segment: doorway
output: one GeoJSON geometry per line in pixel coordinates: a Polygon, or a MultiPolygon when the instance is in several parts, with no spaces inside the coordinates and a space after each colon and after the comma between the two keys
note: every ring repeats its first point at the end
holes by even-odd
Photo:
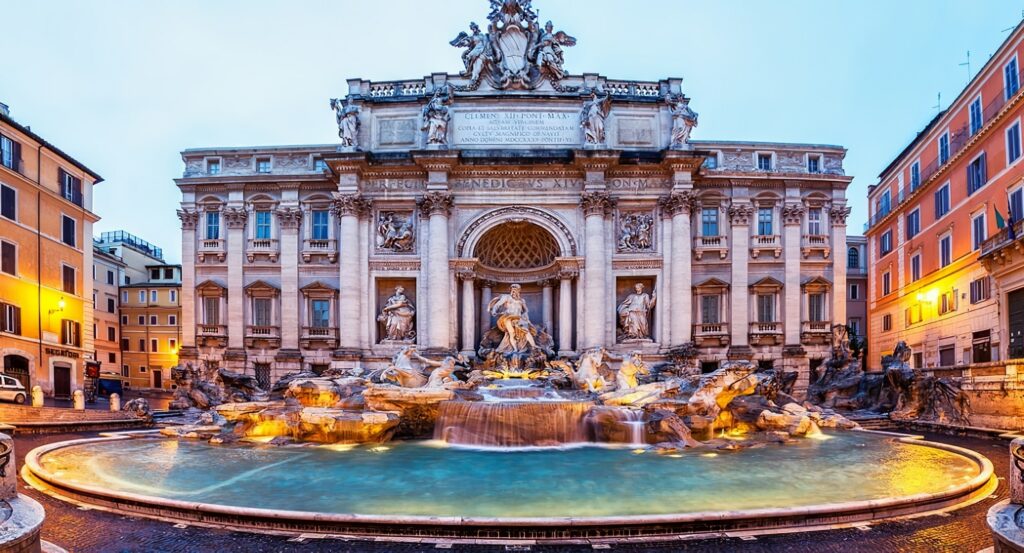
{"type": "Polygon", "coordinates": [[[159,389],[163,388],[162,373],[162,369],[152,369],[153,387],[159,389]]]}
{"type": "Polygon", "coordinates": [[[4,374],[16,379],[24,386],[26,390],[31,390],[29,367],[29,360],[21,356],[12,354],[4,357],[3,364],[4,374]]]}
{"type": "Polygon", "coordinates": [[[66,363],[54,363],[53,367],[54,383],[54,398],[66,400],[71,399],[71,373],[72,369],[70,365],[66,363]]]}
{"type": "Polygon", "coordinates": [[[1019,289],[1009,293],[1007,297],[1008,309],[1008,327],[1009,331],[1008,354],[1008,359],[1015,359],[1024,358],[1024,289],[1019,289]]]}

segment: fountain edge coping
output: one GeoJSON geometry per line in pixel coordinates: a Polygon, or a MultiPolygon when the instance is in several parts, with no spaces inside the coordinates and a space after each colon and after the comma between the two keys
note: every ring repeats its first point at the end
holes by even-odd
{"type": "MultiPolygon", "coordinates": [[[[893,511],[922,504],[931,505],[963,498],[957,508],[981,499],[979,491],[988,488],[994,477],[994,466],[986,457],[974,451],[946,444],[926,441],[915,436],[899,435],[896,440],[905,444],[936,448],[958,454],[974,461],[979,465],[980,473],[966,483],[942,491],[901,497],[787,508],[771,508],[736,511],[711,511],[681,514],[619,516],[615,517],[445,517],[406,515],[385,516],[380,515],[342,514],[263,509],[181,501],[62,482],[42,467],[38,460],[43,456],[59,449],[91,443],[133,439],[131,435],[110,434],[102,437],[81,439],[44,445],[30,451],[25,458],[23,474],[50,489],[39,489],[45,492],[64,489],[78,494],[166,508],[178,511],[193,511],[260,519],[379,525],[544,527],[670,524],[731,520],[772,519],[828,515],[846,515],[865,512],[873,514],[866,519],[874,520],[878,510],[893,511]]],[[[940,510],[950,509],[952,505],[936,507],[940,510]]],[[[899,513],[892,516],[903,516],[908,513],[899,513]]],[[[891,433],[868,431],[877,434],[891,433]]]]}

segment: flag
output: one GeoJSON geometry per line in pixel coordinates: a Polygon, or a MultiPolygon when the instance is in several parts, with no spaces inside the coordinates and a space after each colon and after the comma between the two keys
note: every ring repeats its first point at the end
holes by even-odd
{"type": "MultiPolygon", "coordinates": [[[[1015,226],[1017,222],[1015,219],[1015,213],[1010,195],[1007,193],[1008,213],[1009,218],[1007,223],[1009,240],[1014,241],[1017,239],[1016,235],[1015,226]]],[[[998,210],[997,212],[997,223],[999,217],[998,210]]]]}
{"type": "Polygon", "coordinates": [[[1006,227],[1006,223],[1003,217],[996,206],[994,206],[995,218],[996,224],[998,229],[1002,229],[1006,227]]]}

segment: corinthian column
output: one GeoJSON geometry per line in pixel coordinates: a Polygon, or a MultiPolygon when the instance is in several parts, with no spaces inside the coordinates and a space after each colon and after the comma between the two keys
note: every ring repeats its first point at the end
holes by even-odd
{"type": "Polygon", "coordinates": [[[784,240],[783,247],[785,264],[784,293],[784,329],[785,345],[799,347],[801,343],[801,291],[800,284],[801,246],[802,228],[805,209],[804,205],[800,203],[790,203],[783,206],[784,240]]]}
{"type": "Polygon", "coordinates": [[[592,192],[581,195],[581,206],[585,219],[585,241],[586,247],[584,273],[584,330],[581,347],[586,348],[603,347],[607,332],[606,325],[607,314],[605,309],[608,302],[608,291],[606,285],[606,272],[609,268],[608,257],[605,247],[606,243],[605,230],[605,219],[614,206],[614,201],[606,192],[592,192]]]}
{"type": "Polygon", "coordinates": [[[470,271],[461,271],[458,276],[462,283],[462,319],[461,323],[462,339],[462,354],[468,358],[473,356],[476,348],[476,310],[474,282],[475,275],[470,271]]]}
{"type": "Polygon", "coordinates": [[[448,246],[448,221],[453,202],[451,194],[446,192],[430,192],[418,201],[422,216],[428,219],[428,228],[429,232],[427,258],[427,291],[428,299],[427,306],[428,316],[421,320],[425,321],[427,336],[426,346],[430,348],[445,349],[452,347],[450,336],[451,325],[450,278],[448,246]]]}
{"type": "Polygon", "coordinates": [[[340,349],[349,354],[356,354],[360,346],[361,301],[359,296],[361,290],[359,277],[361,273],[359,265],[360,260],[359,219],[369,212],[370,203],[358,194],[347,194],[335,193],[332,210],[340,222],[339,257],[340,272],[339,287],[339,341],[340,349]]]}
{"type": "Polygon", "coordinates": [[[245,231],[248,214],[244,208],[226,208],[223,212],[223,216],[227,229],[228,305],[227,315],[228,337],[228,349],[243,349],[245,324],[244,313],[244,254],[246,246],[245,231]]]}
{"type": "Polygon", "coordinates": [[[186,353],[190,355],[194,354],[196,332],[195,277],[195,265],[196,227],[198,222],[199,214],[193,210],[184,209],[177,212],[182,226],[182,277],[181,300],[181,318],[182,332],[181,357],[185,357],[186,353]]]}
{"type": "Polygon", "coordinates": [[[749,229],[750,221],[754,211],[752,206],[748,203],[735,203],[728,210],[731,223],[731,251],[732,255],[731,274],[731,341],[730,348],[740,354],[745,355],[749,349],[749,318],[750,314],[749,299],[749,278],[748,274],[749,252],[749,229]]]}
{"type": "Polygon", "coordinates": [[[558,352],[560,356],[568,356],[572,354],[573,306],[573,299],[572,282],[578,275],[578,270],[563,267],[559,275],[560,280],[559,289],[558,352]]]}
{"type": "Polygon", "coordinates": [[[692,192],[679,192],[662,199],[661,206],[671,217],[671,241],[673,248],[671,255],[670,279],[672,303],[670,317],[670,346],[678,346],[692,340],[692,279],[691,264],[692,260],[691,213],[695,205],[695,199],[692,192]]]}
{"type": "Polygon", "coordinates": [[[299,230],[302,220],[302,212],[297,208],[279,208],[276,213],[280,229],[281,281],[281,350],[299,350],[300,319],[298,281],[298,272],[299,260],[298,256],[299,230]]]}
{"type": "Polygon", "coordinates": [[[847,324],[847,310],[846,306],[847,290],[847,261],[846,250],[847,246],[846,235],[846,222],[851,212],[851,208],[844,206],[835,206],[830,211],[832,226],[832,248],[833,274],[834,280],[832,292],[832,324],[847,324]]]}

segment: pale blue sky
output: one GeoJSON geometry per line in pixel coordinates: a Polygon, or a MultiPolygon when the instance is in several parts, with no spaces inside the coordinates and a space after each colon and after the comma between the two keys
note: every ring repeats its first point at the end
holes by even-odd
{"type": "MultiPolygon", "coordinates": [[[[411,78],[460,68],[459,51],[446,44],[473,20],[484,21],[489,8],[486,0],[285,1],[249,0],[130,1],[126,0],[0,0],[4,60],[0,72],[0,101],[10,105],[14,117],[107,178],[95,194],[95,210],[103,219],[95,230],[125,229],[163,247],[170,261],[180,260],[180,233],[175,211],[180,196],[172,180],[183,172],[179,151],[193,147],[337,142],[336,130],[327,99],[346,93],[346,78],[381,80],[411,78]]],[[[854,208],[849,230],[859,234],[866,215],[866,187],[934,114],[939,91],[946,106],[967,82],[966,51],[976,72],[1019,20],[1024,2],[1004,0],[712,1],[640,0],[534,0],[543,17],[580,40],[566,55],[570,72],[597,72],[612,78],[653,80],[678,75],[701,118],[694,139],[781,141],[840,144],[848,148],[847,173],[857,177],[849,192],[854,208]]]]}

